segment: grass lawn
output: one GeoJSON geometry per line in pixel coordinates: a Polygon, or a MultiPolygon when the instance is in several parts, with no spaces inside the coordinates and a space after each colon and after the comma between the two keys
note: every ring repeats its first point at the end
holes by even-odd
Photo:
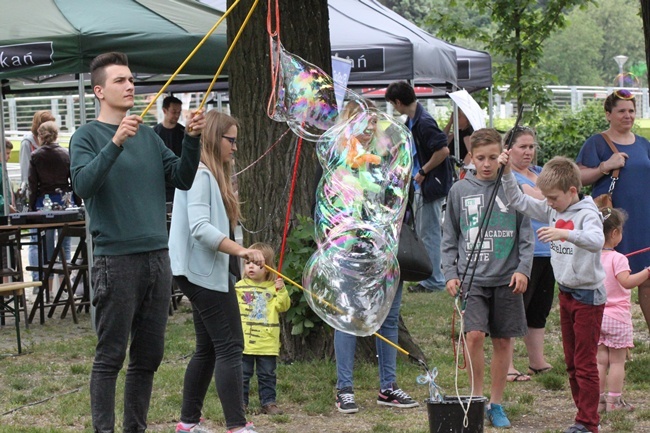
{"type": "MultiPolygon", "coordinates": [[[[69,317],[62,320],[55,316],[44,325],[34,324],[23,334],[26,353],[21,356],[3,356],[0,360],[0,433],[92,432],[89,406],[88,381],[93,357],[95,340],[87,314],[80,314],[80,324],[74,325],[69,317]]],[[[278,404],[286,413],[278,416],[260,415],[256,386],[252,388],[250,418],[261,433],[318,432],[367,432],[426,433],[430,431],[425,400],[428,396],[428,387],[416,384],[416,377],[422,373],[421,368],[401,357],[398,363],[399,385],[422,403],[420,408],[404,410],[382,407],[375,403],[378,384],[377,365],[358,363],[355,373],[355,390],[360,412],[353,415],[339,414],[334,407],[335,367],[331,360],[306,363],[280,364],[278,370],[278,404]]],[[[529,382],[507,384],[504,404],[513,424],[512,432],[560,433],[573,422],[575,412],[564,371],[559,329],[558,309],[556,304],[549,319],[546,346],[547,357],[555,368],[549,373],[535,377],[529,382]]],[[[402,312],[406,325],[427,356],[429,365],[438,369],[437,382],[448,396],[456,395],[456,382],[461,395],[468,393],[466,371],[456,369],[451,338],[452,300],[446,293],[412,294],[405,291],[402,312]]],[[[193,350],[193,331],[188,303],[186,299],[170,319],[167,333],[165,358],[156,376],[149,418],[149,430],[156,432],[172,432],[179,417],[184,370],[193,350]]],[[[636,348],[632,351],[633,359],[627,366],[626,399],[637,407],[636,412],[610,414],[603,417],[601,433],[643,431],[650,432],[650,410],[644,403],[650,387],[650,359],[648,336],[639,308],[634,305],[636,348]]],[[[207,426],[218,432],[225,432],[223,416],[215,390],[211,386],[203,411],[207,426]]],[[[1,327],[0,354],[8,354],[16,351],[12,324],[1,327]]],[[[520,370],[526,371],[527,359],[522,341],[517,341],[515,363],[520,370]]],[[[117,419],[120,424],[124,375],[122,371],[118,383],[117,419]]],[[[490,433],[498,431],[486,425],[484,431],[490,433]]]]}

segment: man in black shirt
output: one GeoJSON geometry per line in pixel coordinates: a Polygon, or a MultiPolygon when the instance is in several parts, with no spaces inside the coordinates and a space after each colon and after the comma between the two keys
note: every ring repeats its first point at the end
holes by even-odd
{"type": "MultiPolygon", "coordinates": [[[[182,110],[182,104],[181,100],[173,96],[168,96],[163,101],[163,109],[164,117],[163,122],[159,123],[153,127],[154,131],[159,135],[167,147],[175,153],[179,158],[181,155],[182,143],[184,136],[184,126],[178,123],[182,110]]],[[[166,187],[166,201],[172,203],[175,189],[169,183],[166,187]]]]}

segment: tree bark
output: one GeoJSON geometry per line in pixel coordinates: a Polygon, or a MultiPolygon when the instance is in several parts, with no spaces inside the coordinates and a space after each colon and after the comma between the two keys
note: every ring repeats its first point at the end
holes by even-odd
{"type": "MultiPolygon", "coordinates": [[[[297,139],[293,133],[287,134],[266,156],[261,157],[282,135],[288,128],[286,124],[273,121],[266,114],[271,86],[269,43],[266,24],[267,2],[261,0],[242,35],[228,62],[231,113],[240,120],[239,143],[236,161],[237,172],[257,160],[254,166],[238,176],[239,192],[242,208],[245,244],[261,241],[271,243],[278,252],[282,237],[289,194],[289,189],[296,152],[297,139]]],[[[320,67],[331,75],[331,51],[329,39],[329,20],[327,0],[279,0],[280,10],[279,32],[285,49],[320,67]]],[[[314,142],[303,141],[298,174],[291,215],[299,214],[308,215],[313,199],[313,188],[316,165],[314,142]]],[[[254,0],[242,0],[228,18],[228,39],[231,44],[254,0]]],[[[228,6],[232,4],[235,0],[228,0],[228,6]]]]}
{"type": "MultiPolygon", "coordinates": [[[[231,113],[239,119],[238,148],[236,159],[236,172],[254,163],[253,167],[238,175],[239,196],[242,206],[245,246],[255,242],[268,242],[279,252],[285,222],[285,215],[289,198],[289,190],[296,153],[297,139],[293,133],[286,134],[267,155],[263,156],[288,128],[286,124],[273,121],[267,115],[267,105],[272,87],[267,20],[267,2],[261,0],[252,16],[228,62],[228,68],[231,113]]],[[[327,0],[279,0],[280,14],[279,32],[284,48],[331,74],[331,51],[329,35],[329,16],[327,0]]],[[[324,325],[317,325],[307,337],[291,335],[292,325],[282,319],[282,331],[283,359],[303,360],[331,358],[333,354],[333,330],[324,325]]],[[[310,215],[313,199],[317,162],[313,142],[303,141],[290,221],[298,214],[310,215]]],[[[229,45],[233,41],[254,1],[242,0],[227,18],[229,45]]],[[[374,359],[374,342],[368,337],[369,342],[360,344],[357,352],[361,358],[374,359]]],[[[405,329],[400,329],[400,344],[411,346],[412,339],[405,329]]],[[[235,0],[228,0],[229,7],[235,0]]]]}

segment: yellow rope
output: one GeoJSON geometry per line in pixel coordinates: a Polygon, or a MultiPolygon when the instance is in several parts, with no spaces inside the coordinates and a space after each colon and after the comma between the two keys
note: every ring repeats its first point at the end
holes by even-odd
{"type": "MultiPolygon", "coordinates": [[[[337,307],[317,296],[302,286],[281,273],[265,264],[264,266],[265,268],[271,272],[279,276],[301,290],[308,294],[317,301],[325,305],[340,314],[344,313],[337,307]]],[[[372,334],[378,338],[385,342],[394,348],[402,353],[407,356],[411,356],[409,352],[402,348],[398,345],[376,332],[372,334]]]]}
{"type": "Polygon", "coordinates": [[[144,117],[148,112],[156,101],[160,96],[166,90],[169,85],[176,77],[196,53],[199,49],[207,40],[217,28],[226,18],[230,13],[234,7],[238,4],[240,0],[236,0],[234,4],[229,8],[217,22],[208,32],[192,51],[160,90],[150,102],[144,110],[140,115],[140,117],[144,117]]]}
{"type": "Polygon", "coordinates": [[[208,88],[198,108],[199,111],[205,104],[215,83],[229,58],[231,53],[239,39],[259,2],[259,0],[255,0],[243,23],[230,46],[221,63],[208,88]]]}

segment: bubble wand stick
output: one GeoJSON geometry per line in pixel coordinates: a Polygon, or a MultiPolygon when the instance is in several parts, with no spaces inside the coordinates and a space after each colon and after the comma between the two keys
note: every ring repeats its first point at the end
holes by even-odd
{"type": "MultiPolygon", "coordinates": [[[[268,265],[263,265],[267,270],[282,278],[293,285],[309,295],[314,299],[340,314],[344,314],[339,308],[314,294],[299,284],[268,265]]],[[[376,332],[371,335],[373,335],[391,346],[400,352],[416,362],[425,369],[426,372],[429,373],[429,368],[427,364],[424,360],[417,358],[401,347],[378,333],[376,332]]]]}

